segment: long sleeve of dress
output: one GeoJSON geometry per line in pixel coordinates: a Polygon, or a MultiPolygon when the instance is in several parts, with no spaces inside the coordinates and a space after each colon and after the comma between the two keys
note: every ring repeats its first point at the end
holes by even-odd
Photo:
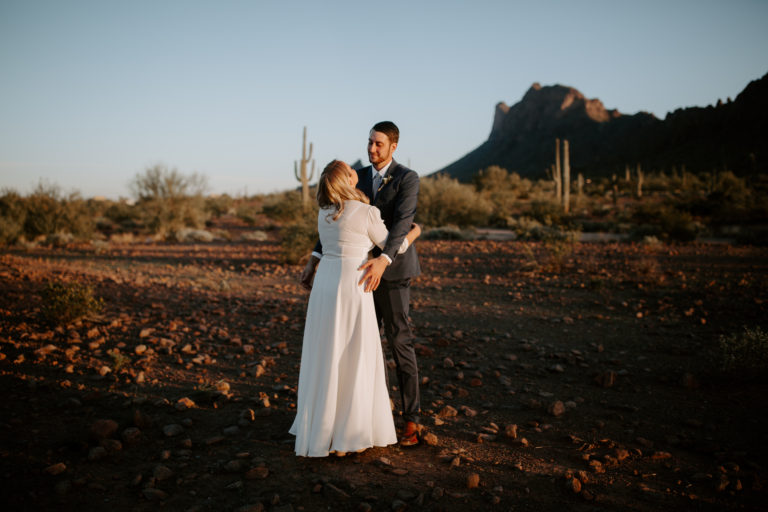
{"type": "MultiPolygon", "coordinates": [[[[385,247],[389,233],[381,216],[380,210],[378,208],[371,206],[368,212],[368,236],[375,245],[382,249],[385,247]]],[[[403,254],[408,249],[409,245],[408,239],[405,238],[397,252],[399,254],[403,254]]]]}

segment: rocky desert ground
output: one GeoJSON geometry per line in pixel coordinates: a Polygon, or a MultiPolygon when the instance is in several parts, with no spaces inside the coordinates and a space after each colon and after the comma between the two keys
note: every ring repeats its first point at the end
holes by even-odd
{"type": "Polygon", "coordinates": [[[721,244],[649,245],[630,243],[582,243],[559,249],[536,241],[417,241],[424,274],[413,282],[412,316],[421,370],[425,428],[420,446],[377,448],[339,458],[296,458],[288,429],[293,419],[307,294],[298,284],[299,266],[279,264],[276,234],[263,241],[223,241],[195,244],[130,242],[10,248],[0,250],[0,380],[2,384],[0,469],[6,490],[0,499],[3,510],[140,511],[488,510],[543,511],[580,510],[767,510],[768,410],[764,377],[720,371],[718,339],[768,324],[768,249],[721,244]],[[41,291],[49,280],[85,283],[105,302],[101,311],[62,326],[45,321],[41,291]]]}

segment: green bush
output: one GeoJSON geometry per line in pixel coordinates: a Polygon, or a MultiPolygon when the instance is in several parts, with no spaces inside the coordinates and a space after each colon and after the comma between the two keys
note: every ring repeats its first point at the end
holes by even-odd
{"type": "Polygon", "coordinates": [[[56,186],[40,182],[31,194],[25,199],[26,215],[24,225],[24,232],[30,239],[40,235],[48,235],[56,233],[62,227],[63,209],[61,205],[60,189],[56,186]]]}
{"type": "Polygon", "coordinates": [[[733,334],[729,336],[721,336],[719,341],[720,361],[722,370],[747,377],[764,376],[768,366],[768,334],[759,327],[752,329],[745,327],[743,332],[733,334]]]}
{"type": "Polygon", "coordinates": [[[303,218],[287,225],[282,228],[281,237],[281,245],[280,258],[281,262],[291,264],[298,264],[309,254],[318,240],[318,236],[316,216],[314,216],[311,221],[307,218],[303,218]]]}
{"type": "Polygon", "coordinates": [[[695,221],[692,215],[685,211],[681,211],[669,205],[657,203],[642,203],[636,207],[632,214],[631,219],[634,225],[632,233],[634,238],[638,239],[648,236],[655,236],[660,239],[684,242],[693,241],[702,230],[702,225],[695,221]]]}
{"type": "Polygon", "coordinates": [[[93,290],[90,286],[75,282],[48,282],[42,293],[42,306],[41,311],[44,318],[53,325],[65,325],[87,315],[98,313],[103,307],[103,298],[96,299],[93,295],[93,290]]]}
{"type": "Polygon", "coordinates": [[[132,190],[137,199],[137,209],[140,213],[143,226],[158,235],[168,236],[182,228],[203,228],[209,216],[203,195],[207,187],[207,181],[204,176],[197,174],[185,175],[174,169],[170,170],[163,166],[157,165],[148,169],[142,174],[137,174],[131,184],[132,190]]]}
{"type": "Polygon", "coordinates": [[[459,226],[479,226],[486,225],[493,210],[493,205],[471,185],[460,184],[457,180],[444,175],[434,177],[420,179],[420,185],[417,222],[427,226],[440,226],[453,224],[459,226]]]}
{"type": "Polygon", "coordinates": [[[12,190],[5,189],[0,196],[0,244],[16,243],[24,235],[24,226],[26,218],[26,208],[24,199],[19,194],[12,190]]]}
{"type": "MultiPolygon", "coordinates": [[[[292,190],[286,192],[274,194],[265,197],[261,212],[272,220],[290,223],[301,222],[308,214],[302,206],[300,191],[292,190]]],[[[317,212],[317,206],[316,201],[312,201],[312,207],[311,211],[317,212]]]]}

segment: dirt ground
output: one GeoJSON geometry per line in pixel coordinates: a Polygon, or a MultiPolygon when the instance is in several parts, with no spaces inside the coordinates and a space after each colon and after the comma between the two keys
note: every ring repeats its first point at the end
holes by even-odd
{"type": "Polygon", "coordinates": [[[0,499],[1,510],[151,511],[476,510],[554,511],[571,510],[767,510],[768,412],[767,382],[719,372],[716,349],[719,337],[768,324],[768,250],[724,245],[577,244],[573,248],[514,241],[417,241],[424,274],[412,283],[412,322],[418,342],[426,439],[416,448],[377,448],[342,458],[296,458],[288,429],[293,419],[307,294],[298,285],[299,266],[279,265],[275,233],[270,241],[254,242],[97,244],[56,248],[6,248],[0,252],[0,434],[0,472],[7,488],[0,499]],[[42,320],[40,291],[51,278],[90,283],[106,304],[100,314],[64,327],[51,327],[42,320]]]}

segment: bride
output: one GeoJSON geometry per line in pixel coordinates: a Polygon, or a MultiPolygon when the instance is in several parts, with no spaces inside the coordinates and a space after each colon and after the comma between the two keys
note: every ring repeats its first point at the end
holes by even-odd
{"type": "MultiPolygon", "coordinates": [[[[309,298],[302,350],[296,418],[289,432],[296,436],[295,451],[298,456],[323,457],[334,451],[338,455],[377,446],[386,446],[397,442],[386,382],[384,363],[373,298],[359,283],[363,273],[360,269],[374,245],[384,246],[388,233],[378,209],[372,206],[363,192],[355,188],[358,180],[357,173],[342,161],[334,160],[325,167],[319,179],[317,197],[319,206],[318,229],[323,251],[309,298]]],[[[422,231],[415,223],[398,252],[403,253],[422,231]]]]}

